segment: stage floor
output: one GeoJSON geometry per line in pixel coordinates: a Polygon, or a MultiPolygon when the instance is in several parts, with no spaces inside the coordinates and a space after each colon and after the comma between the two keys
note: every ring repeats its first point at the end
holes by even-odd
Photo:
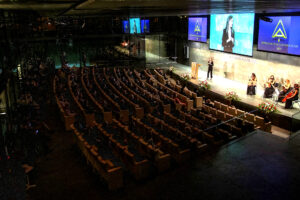
{"type": "MultiPolygon", "coordinates": [[[[267,99],[263,98],[264,89],[260,86],[258,86],[256,92],[258,93],[254,96],[250,96],[246,94],[247,86],[247,80],[243,83],[225,78],[217,75],[213,75],[213,79],[208,81],[211,87],[210,90],[221,95],[225,96],[226,93],[233,91],[237,93],[241,100],[241,101],[254,106],[258,106],[258,104],[263,102],[274,103],[271,99],[267,99]]],[[[294,104],[294,109],[285,109],[283,103],[279,103],[277,106],[279,111],[281,115],[284,115],[292,118],[294,114],[300,111],[299,104],[294,104]]],[[[189,66],[173,62],[174,63],[170,64],[175,67],[174,73],[180,75],[187,74],[191,75],[191,67],[189,66]]],[[[199,84],[200,81],[206,80],[207,72],[199,69],[198,79],[190,79],[195,84],[199,84]]],[[[300,119],[300,114],[294,116],[295,119],[300,119]]],[[[160,68],[163,68],[163,65],[161,65],[160,68]]]]}

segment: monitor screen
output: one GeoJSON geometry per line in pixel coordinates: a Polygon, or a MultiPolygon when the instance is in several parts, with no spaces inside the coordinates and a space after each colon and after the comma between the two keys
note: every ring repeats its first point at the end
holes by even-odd
{"type": "Polygon", "coordinates": [[[299,28],[300,20],[300,16],[272,16],[267,18],[274,20],[271,22],[267,22],[260,19],[259,22],[258,48],[260,50],[274,52],[287,54],[300,55],[300,26],[299,28]]]}
{"type": "Polygon", "coordinates": [[[140,18],[130,18],[130,33],[133,34],[141,33],[140,22],[140,18]]]}
{"type": "Polygon", "coordinates": [[[129,21],[127,20],[123,20],[122,24],[123,26],[123,32],[125,33],[129,33],[130,32],[129,29],[130,28],[129,25],[129,21]]]}
{"type": "Polygon", "coordinates": [[[149,20],[147,19],[143,20],[141,20],[141,32],[144,33],[150,33],[150,27],[149,20]]]}
{"type": "Polygon", "coordinates": [[[205,17],[190,17],[188,21],[188,40],[204,42],[208,41],[207,40],[207,18],[205,17]]]}
{"type": "Polygon", "coordinates": [[[226,52],[244,55],[252,56],[253,46],[254,19],[255,13],[248,13],[246,14],[223,14],[211,15],[210,22],[210,49],[212,49],[226,52]]]}

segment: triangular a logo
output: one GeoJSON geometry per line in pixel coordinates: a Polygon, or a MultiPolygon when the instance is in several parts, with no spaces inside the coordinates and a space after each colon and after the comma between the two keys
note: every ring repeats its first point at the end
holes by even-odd
{"type": "Polygon", "coordinates": [[[197,19],[195,27],[194,32],[198,34],[201,32],[200,29],[198,20],[197,19]]]}
{"type": "Polygon", "coordinates": [[[274,30],[272,37],[273,38],[277,38],[278,40],[279,43],[281,38],[287,39],[287,36],[282,20],[279,20],[279,21],[275,29],[274,30]]]}

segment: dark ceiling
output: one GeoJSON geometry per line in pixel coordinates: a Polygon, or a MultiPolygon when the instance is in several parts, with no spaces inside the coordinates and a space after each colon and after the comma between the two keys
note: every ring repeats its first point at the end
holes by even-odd
{"type": "Polygon", "coordinates": [[[300,0],[42,0],[38,1],[18,0],[0,0],[0,9],[5,10],[19,10],[17,11],[29,10],[37,12],[41,15],[46,16],[75,15],[95,15],[130,16],[163,16],[186,15],[198,15],[216,13],[239,12],[251,12],[260,13],[264,12],[269,13],[294,12],[300,12],[300,0]]]}

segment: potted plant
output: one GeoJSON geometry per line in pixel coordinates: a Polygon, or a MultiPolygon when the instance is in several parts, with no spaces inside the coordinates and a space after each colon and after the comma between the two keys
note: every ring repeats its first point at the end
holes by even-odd
{"type": "Polygon", "coordinates": [[[237,92],[232,91],[227,93],[226,92],[225,99],[228,100],[228,104],[231,105],[233,101],[239,101],[240,99],[236,93],[237,92]]]}
{"type": "Polygon", "coordinates": [[[170,73],[173,73],[175,69],[174,66],[170,66],[168,70],[169,70],[170,73]]]}
{"type": "Polygon", "coordinates": [[[210,86],[206,80],[202,81],[200,81],[199,88],[201,90],[209,90],[210,88],[210,86]]]}
{"type": "Polygon", "coordinates": [[[201,95],[202,97],[205,93],[205,91],[210,89],[210,86],[206,80],[202,81],[200,81],[199,88],[200,97],[201,95]]]}
{"type": "Polygon", "coordinates": [[[259,104],[258,107],[259,111],[261,112],[263,117],[264,117],[265,121],[268,122],[270,121],[269,115],[272,113],[274,113],[279,112],[275,104],[271,103],[269,103],[263,102],[259,104]]]}
{"type": "Polygon", "coordinates": [[[182,77],[185,81],[189,81],[191,79],[189,75],[187,74],[183,74],[182,77]]]}

